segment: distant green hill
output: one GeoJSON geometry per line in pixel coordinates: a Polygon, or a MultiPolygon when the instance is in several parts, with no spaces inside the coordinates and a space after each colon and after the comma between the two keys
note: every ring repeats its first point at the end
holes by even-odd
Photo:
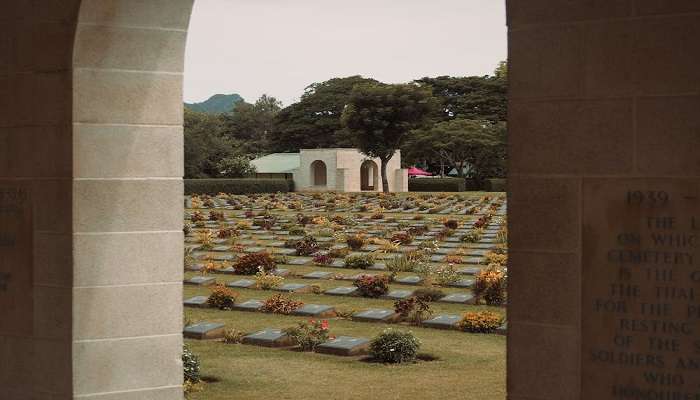
{"type": "Polygon", "coordinates": [[[236,104],[245,100],[240,95],[236,94],[225,95],[221,94],[216,94],[204,102],[196,103],[185,103],[185,107],[193,111],[211,114],[219,114],[232,112],[236,104]]]}

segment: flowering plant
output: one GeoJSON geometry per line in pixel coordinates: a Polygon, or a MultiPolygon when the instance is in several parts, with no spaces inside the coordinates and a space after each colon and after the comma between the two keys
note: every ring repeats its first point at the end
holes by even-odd
{"type": "Polygon", "coordinates": [[[256,273],[255,278],[256,283],[255,285],[257,289],[267,290],[275,288],[280,286],[284,280],[283,276],[279,276],[271,273],[267,273],[262,267],[259,267],[259,271],[256,273]]]}
{"type": "Polygon", "coordinates": [[[469,312],[465,313],[462,320],[456,325],[462,330],[474,333],[492,333],[502,325],[504,321],[503,317],[499,314],[488,311],[482,311],[480,312],[469,312]]]}
{"type": "Polygon", "coordinates": [[[306,322],[301,322],[295,327],[284,329],[284,332],[295,340],[300,346],[303,351],[314,351],[317,346],[334,338],[329,331],[329,324],[327,320],[318,321],[313,319],[306,322]]]}
{"type": "Polygon", "coordinates": [[[378,275],[374,276],[364,275],[354,281],[354,286],[358,287],[358,292],[363,296],[376,298],[385,295],[389,290],[389,284],[390,278],[385,275],[378,275]]]}

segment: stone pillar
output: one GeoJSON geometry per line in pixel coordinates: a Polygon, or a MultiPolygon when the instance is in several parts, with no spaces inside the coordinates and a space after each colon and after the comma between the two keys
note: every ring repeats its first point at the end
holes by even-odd
{"type": "Polygon", "coordinates": [[[4,1],[0,13],[0,361],[0,398],[11,400],[69,398],[72,393],[71,379],[72,315],[72,205],[71,50],[79,1],[36,1],[4,1]]]}
{"type": "MultiPolygon", "coordinates": [[[[508,351],[508,399],[515,400],[617,399],[615,391],[626,384],[646,390],[698,393],[698,371],[682,371],[687,382],[667,385],[650,385],[643,377],[644,371],[667,372],[675,359],[670,351],[660,351],[648,348],[646,335],[620,329],[621,318],[655,319],[640,312],[640,301],[671,303],[675,310],[656,319],[687,322],[691,317],[682,315],[683,301],[656,298],[652,285],[641,272],[641,266],[627,275],[616,260],[605,257],[615,247],[642,250],[653,248],[644,221],[666,215],[676,217],[679,227],[671,233],[689,231],[692,204],[686,202],[697,194],[700,172],[700,67],[700,7],[696,1],[628,0],[590,1],[508,0],[510,103],[509,107],[510,175],[509,179],[510,281],[508,351]],[[667,368],[652,365],[628,367],[614,359],[621,352],[659,356],[666,360],[667,368]],[[624,301],[629,312],[596,309],[596,299],[624,301]],[[622,282],[639,288],[638,294],[620,295],[609,291],[611,286],[622,282]],[[641,244],[629,239],[620,244],[616,236],[625,230],[641,237],[641,244]],[[631,337],[632,344],[615,344],[616,334],[631,337]],[[613,361],[605,362],[598,356],[610,350],[613,361]],[[649,208],[653,198],[664,192],[655,208],[649,208]],[[643,192],[643,208],[636,203],[638,190],[643,192]]],[[[700,289],[689,277],[692,266],[677,267],[676,280],[667,286],[700,289]]],[[[698,357],[687,335],[676,335],[681,347],[677,354],[698,357]]],[[[697,250],[679,250],[696,256],[697,250]]]]}
{"type": "Polygon", "coordinates": [[[182,186],[183,164],[182,113],[182,78],[185,40],[193,0],[18,0],[5,2],[0,18],[0,281],[0,385],[3,399],[156,399],[181,399],[182,259],[182,186]]]}

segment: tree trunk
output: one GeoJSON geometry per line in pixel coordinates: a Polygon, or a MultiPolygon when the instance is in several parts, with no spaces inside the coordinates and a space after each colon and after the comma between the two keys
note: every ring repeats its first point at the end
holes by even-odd
{"type": "Polygon", "coordinates": [[[389,160],[381,159],[381,168],[382,188],[384,193],[388,193],[389,191],[389,187],[387,175],[387,165],[389,160]]]}

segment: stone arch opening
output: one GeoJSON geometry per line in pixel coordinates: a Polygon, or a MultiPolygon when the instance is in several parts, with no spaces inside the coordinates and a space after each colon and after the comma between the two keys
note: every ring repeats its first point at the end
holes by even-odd
{"type": "Polygon", "coordinates": [[[361,191],[376,191],[380,183],[379,180],[379,168],[376,162],[372,160],[365,160],[361,165],[360,169],[361,185],[361,191]]]}
{"type": "Polygon", "coordinates": [[[310,167],[311,171],[312,185],[315,186],[323,186],[323,187],[327,186],[327,168],[326,163],[320,160],[315,160],[317,161],[312,162],[310,167]]]}

